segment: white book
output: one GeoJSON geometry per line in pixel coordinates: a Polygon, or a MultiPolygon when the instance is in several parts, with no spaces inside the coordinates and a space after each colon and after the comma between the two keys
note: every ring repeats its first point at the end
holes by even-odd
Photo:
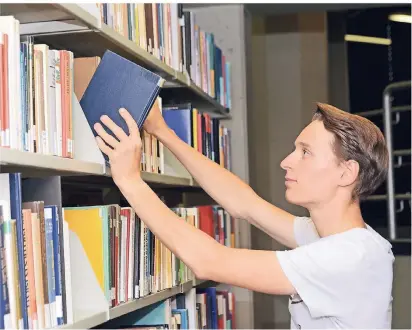
{"type": "Polygon", "coordinates": [[[57,125],[56,116],[56,63],[55,52],[52,50],[48,50],[48,72],[47,70],[48,78],[48,98],[49,111],[48,140],[49,152],[53,155],[57,155],[56,145],[56,123],[57,125]]]}
{"type": "Polygon", "coordinates": [[[62,108],[61,99],[62,95],[61,84],[61,68],[60,55],[60,51],[56,50],[53,50],[55,57],[55,109],[56,125],[55,136],[54,138],[56,151],[58,156],[62,157],[62,108]]]}
{"type": "MultiPolygon", "coordinates": [[[[5,139],[6,141],[5,132],[5,131],[3,127],[3,119],[1,116],[0,121],[0,146],[6,146],[5,139]]],[[[5,35],[4,33],[0,31],[0,45],[4,50],[5,44],[5,35]]],[[[1,84],[0,87],[1,88],[2,88],[1,84]]],[[[7,77],[4,78],[7,79],[7,77]]]]}
{"type": "Polygon", "coordinates": [[[122,302],[125,302],[125,281],[126,259],[126,240],[127,230],[126,223],[127,225],[127,220],[125,216],[121,215],[121,248],[120,255],[121,253],[120,274],[120,296],[119,300],[122,302]]]}
{"type": "Polygon", "coordinates": [[[135,215],[133,211],[131,209],[130,228],[129,250],[129,257],[128,264],[129,262],[128,271],[128,299],[132,301],[133,295],[133,282],[134,266],[133,268],[134,262],[134,248],[135,226],[135,215]]]}
{"type": "Polygon", "coordinates": [[[49,46],[45,44],[35,44],[34,49],[42,53],[42,63],[43,77],[41,77],[43,82],[42,91],[43,89],[43,107],[44,113],[43,111],[44,121],[44,129],[39,133],[40,141],[38,141],[41,146],[41,152],[44,154],[51,154],[50,150],[49,143],[48,135],[50,130],[49,125],[50,127],[49,117],[50,119],[49,94],[49,82],[48,67],[49,67],[48,63],[49,55],[48,57],[49,50],[49,46]]]}

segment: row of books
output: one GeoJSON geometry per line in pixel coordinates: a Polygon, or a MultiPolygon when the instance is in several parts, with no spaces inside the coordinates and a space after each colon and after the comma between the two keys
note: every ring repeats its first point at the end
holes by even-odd
{"type": "Polygon", "coordinates": [[[205,156],[229,170],[232,170],[231,157],[231,131],[227,127],[223,126],[218,118],[213,118],[207,113],[202,113],[190,103],[167,105],[163,107],[163,117],[170,128],[174,130],[177,135],[184,141],[205,156]]]}
{"type": "MultiPolygon", "coordinates": [[[[100,62],[100,57],[86,57],[74,58],[72,51],[51,49],[47,44],[35,44],[30,36],[20,43],[19,22],[11,16],[2,16],[0,20],[0,126],[0,147],[76,159],[75,150],[74,108],[78,105],[100,62]]],[[[201,113],[192,108],[193,118],[189,127],[193,138],[186,141],[198,151],[225,167],[230,169],[230,132],[216,119],[211,119],[209,115],[201,113]]],[[[165,174],[165,162],[163,145],[153,136],[142,130],[142,149],[141,170],[161,174],[165,174]]],[[[168,111],[182,108],[178,105],[162,104],[162,98],[157,96],[158,108],[167,110],[168,114],[165,120],[177,130],[177,125],[188,125],[188,123],[177,123],[173,117],[179,113],[168,111]]]]}
{"type": "Polygon", "coordinates": [[[203,30],[196,22],[196,13],[183,11],[183,5],[178,3],[98,3],[96,5],[100,13],[100,20],[128,39],[134,42],[142,48],[177,71],[182,72],[187,72],[193,82],[222,105],[231,109],[231,65],[219,46],[215,44],[214,34],[203,30]]]}
{"type": "Polygon", "coordinates": [[[235,297],[232,291],[224,290],[219,290],[214,287],[205,289],[193,288],[187,293],[178,295],[132,313],[116,321],[116,325],[123,328],[128,328],[167,329],[236,329],[235,314],[235,297]]]}
{"type": "Polygon", "coordinates": [[[1,146],[22,150],[73,158],[72,102],[73,80],[73,53],[65,50],[53,50],[44,44],[34,44],[30,36],[20,43],[19,22],[11,16],[2,16],[0,20],[0,79],[1,83],[0,94],[1,146]]]}
{"type": "MultiPolygon", "coordinates": [[[[57,205],[49,205],[41,199],[22,200],[23,185],[20,173],[0,174],[0,193],[0,276],[0,327],[8,329],[47,328],[73,323],[76,297],[79,290],[73,276],[79,277],[78,271],[85,272],[80,278],[87,286],[96,283],[98,296],[104,297],[103,304],[107,309],[178,285],[194,279],[193,272],[162,243],[137,216],[132,208],[118,205],[69,206],[61,208],[57,205]],[[86,268],[90,268],[92,281],[88,280],[86,268]]],[[[171,209],[183,220],[208,234],[222,244],[231,247],[235,247],[234,228],[234,219],[219,206],[208,205],[188,208],[180,207],[171,209]]]]}

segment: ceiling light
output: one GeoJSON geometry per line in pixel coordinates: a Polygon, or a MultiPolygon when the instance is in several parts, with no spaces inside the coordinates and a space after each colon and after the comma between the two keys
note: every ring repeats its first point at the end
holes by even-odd
{"type": "Polygon", "coordinates": [[[387,45],[391,45],[392,41],[391,39],[374,37],[358,35],[347,34],[346,36],[345,34],[345,41],[354,42],[367,43],[372,44],[387,45]]]}
{"type": "Polygon", "coordinates": [[[403,14],[392,14],[389,16],[389,20],[397,22],[407,23],[411,24],[412,22],[412,17],[411,15],[403,14]]]}

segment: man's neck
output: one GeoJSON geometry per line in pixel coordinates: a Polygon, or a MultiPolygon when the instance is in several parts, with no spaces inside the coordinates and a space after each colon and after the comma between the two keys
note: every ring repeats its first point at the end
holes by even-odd
{"type": "Polygon", "coordinates": [[[309,210],[311,218],[315,225],[320,236],[323,237],[344,232],[354,228],[366,228],[366,224],[364,223],[358,201],[349,201],[342,202],[342,199],[336,199],[325,205],[318,205],[310,208],[309,210]]]}

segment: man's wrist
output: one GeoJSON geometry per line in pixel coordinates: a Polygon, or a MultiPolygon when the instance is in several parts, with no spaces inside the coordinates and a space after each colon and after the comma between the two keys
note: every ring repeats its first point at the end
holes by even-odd
{"type": "Polygon", "coordinates": [[[153,134],[160,142],[164,143],[170,136],[170,133],[173,131],[167,126],[163,126],[154,132],[153,134]]]}
{"type": "Polygon", "coordinates": [[[131,189],[135,189],[132,187],[136,187],[142,184],[146,184],[142,178],[140,173],[137,174],[133,175],[134,176],[123,177],[115,182],[118,187],[122,192],[126,192],[131,189]]]}

